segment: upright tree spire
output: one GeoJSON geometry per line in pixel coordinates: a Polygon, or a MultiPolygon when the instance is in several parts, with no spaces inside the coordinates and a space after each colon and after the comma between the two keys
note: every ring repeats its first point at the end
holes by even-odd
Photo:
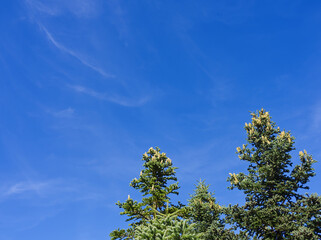
{"type": "MultiPolygon", "coordinates": [[[[143,193],[143,197],[149,195],[149,197],[142,198],[144,205],[150,206],[156,210],[162,212],[166,207],[166,202],[170,199],[168,194],[174,194],[178,195],[178,182],[168,185],[168,181],[177,181],[177,178],[175,176],[175,171],[176,167],[173,167],[171,159],[166,156],[166,153],[161,153],[159,148],[157,146],[156,149],[150,148],[147,153],[143,154],[143,159],[144,163],[143,165],[144,169],[141,171],[139,179],[134,179],[129,185],[143,193]]],[[[153,216],[157,216],[154,213],[153,216]]]]}
{"type": "Polygon", "coordinates": [[[112,239],[134,239],[135,227],[144,223],[150,222],[157,217],[157,212],[162,213],[171,213],[177,211],[180,206],[176,206],[170,203],[170,194],[174,194],[178,195],[178,186],[177,179],[175,176],[175,169],[178,169],[172,166],[172,161],[166,155],[166,153],[162,153],[158,147],[154,148],[150,148],[143,156],[142,160],[144,161],[143,165],[144,169],[140,173],[139,179],[134,178],[130,184],[133,188],[140,191],[143,195],[142,202],[135,201],[128,196],[128,198],[125,203],[116,202],[117,205],[124,210],[120,215],[127,215],[128,217],[127,221],[133,221],[130,225],[131,227],[126,230],[115,230],[110,235],[112,239]],[[167,182],[174,181],[171,185],[167,182]]]}
{"type": "Polygon", "coordinates": [[[194,193],[189,200],[188,208],[189,206],[189,215],[193,223],[195,223],[195,230],[202,235],[199,239],[210,240],[216,240],[227,239],[234,240],[248,239],[245,234],[235,234],[231,229],[227,229],[225,224],[224,219],[221,218],[224,212],[225,207],[221,206],[217,203],[213,193],[209,192],[209,185],[205,185],[205,181],[199,181],[194,192],[194,193]]]}
{"type": "Polygon", "coordinates": [[[249,162],[248,174],[240,173],[239,174],[231,173],[228,179],[231,184],[230,190],[236,188],[243,191],[246,196],[246,202],[244,206],[240,207],[238,205],[231,207],[228,216],[229,220],[242,230],[259,239],[295,239],[299,228],[302,239],[318,239],[321,233],[319,228],[316,227],[316,219],[320,223],[320,197],[316,196],[312,197],[303,195],[297,190],[309,188],[305,185],[314,174],[312,164],[316,162],[306,151],[300,152],[299,156],[301,163],[293,168],[290,153],[294,149],[294,138],[290,132],[281,131],[271,119],[270,114],[263,109],[252,114],[252,122],[244,125],[247,133],[247,141],[250,145],[245,145],[237,148],[237,152],[240,159],[249,162]],[[311,212],[312,206],[308,206],[311,201],[318,205],[312,208],[317,211],[311,212]],[[307,215],[303,217],[302,211],[307,215]],[[307,236],[301,235],[310,233],[307,236]]]}

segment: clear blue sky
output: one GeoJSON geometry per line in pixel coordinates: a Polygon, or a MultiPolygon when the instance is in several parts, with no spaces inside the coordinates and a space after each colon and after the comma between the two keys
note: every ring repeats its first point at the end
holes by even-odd
{"type": "Polygon", "coordinates": [[[150,146],[158,146],[173,160],[181,188],[180,200],[185,203],[197,180],[205,178],[221,204],[242,203],[242,195],[238,190],[228,191],[227,173],[243,171],[246,167],[235,154],[236,147],[245,143],[244,123],[250,121],[249,112],[263,107],[268,110],[281,129],[291,130],[296,139],[297,150],[293,153],[293,160],[297,162],[299,150],[305,149],[319,161],[315,166],[317,174],[310,183],[310,192],[321,192],[321,59],[321,1],[188,1],[54,0],[2,1],[0,12],[0,227],[0,240],[30,239],[35,240],[88,240],[109,239],[108,235],[113,229],[127,225],[114,202],[126,200],[128,194],[139,200],[139,195],[129,188],[129,182],[139,174],[142,165],[141,156],[150,146]]]}

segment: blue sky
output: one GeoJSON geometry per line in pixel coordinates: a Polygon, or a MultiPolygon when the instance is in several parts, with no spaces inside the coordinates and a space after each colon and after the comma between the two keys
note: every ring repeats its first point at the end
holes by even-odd
{"type": "Polygon", "coordinates": [[[242,192],[226,190],[228,173],[244,171],[246,164],[240,161],[235,153],[236,147],[245,143],[244,123],[250,121],[249,111],[265,108],[282,129],[290,130],[295,137],[297,150],[293,154],[293,160],[297,162],[299,150],[305,149],[319,161],[315,166],[317,174],[310,182],[310,192],[321,192],[321,148],[321,1],[315,1],[235,1],[185,1],[49,0],[3,1],[0,10],[0,159],[0,239],[10,240],[25,239],[40,240],[44,239],[77,240],[109,239],[108,233],[117,227],[126,227],[125,217],[120,216],[115,202],[126,200],[128,194],[139,200],[139,195],[129,188],[129,182],[139,174],[142,163],[140,156],[152,146],[158,146],[173,160],[181,188],[180,200],[185,202],[198,179],[205,179],[221,204],[242,203],[242,192]]]}

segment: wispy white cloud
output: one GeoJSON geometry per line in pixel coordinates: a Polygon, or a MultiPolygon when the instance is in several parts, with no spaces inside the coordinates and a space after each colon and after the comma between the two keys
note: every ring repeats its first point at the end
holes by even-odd
{"type": "Polygon", "coordinates": [[[110,12],[111,17],[110,20],[111,22],[115,27],[118,32],[120,39],[125,43],[123,44],[128,45],[128,40],[130,37],[130,28],[129,28],[127,19],[126,12],[121,4],[121,2],[117,0],[110,0],[112,1],[107,1],[107,3],[111,11],[110,12]]]}
{"type": "Polygon", "coordinates": [[[58,7],[50,6],[49,6],[40,1],[34,0],[27,0],[25,1],[28,6],[34,10],[47,14],[53,16],[58,15],[60,11],[56,8],[58,7]]]}
{"type": "Polygon", "coordinates": [[[82,56],[78,53],[66,47],[60,43],[56,41],[56,40],[53,36],[47,29],[47,28],[40,24],[41,29],[44,31],[48,39],[55,47],[64,52],[74,57],[78,60],[84,65],[88,67],[94,71],[98,73],[102,76],[106,78],[111,78],[116,77],[112,74],[106,73],[104,70],[90,63],[82,56]]]}
{"type": "Polygon", "coordinates": [[[0,188],[0,202],[9,202],[13,200],[21,202],[16,206],[11,206],[21,210],[5,213],[4,212],[0,218],[0,227],[21,231],[34,228],[44,221],[54,216],[74,202],[95,202],[95,204],[103,203],[107,202],[108,197],[105,193],[105,190],[86,184],[76,180],[68,179],[59,179],[39,180],[32,179],[28,180],[24,180],[8,183],[1,183],[0,188]],[[24,211],[19,209],[28,209],[32,211],[32,215],[29,211],[24,211]]]}
{"type": "Polygon", "coordinates": [[[109,101],[122,106],[131,107],[137,107],[142,105],[146,103],[149,99],[149,97],[147,96],[141,98],[135,99],[123,97],[115,94],[110,94],[98,92],[92,89],[84,87],[85,86],[75,85],[68,85],[71,89],[79,93],[81,93],[95,98],[101,100],[109,101]]]}
{"type": "Polygon", "coordinates": [[[54,205],[63,203],[67,203],[72,201],[95,200],[99,200],[103,198],[99,191],[84,183],[77,181],[69,179],[70,180],[62,179],[50,179],[48,180],[27,180],[19,181],[9,184],[7,183],[0,186],[1,193],[0,195],[0,199],[3,200],[11,198],[17,198],[34,199],[35,195],[44,199],[51,199],[45,202],[49,205],[54,205]]]}
{"type": "Polygon", "coordinates": [[[73,108],[69,107],[65,109],[59,111],[47,110],[48,113],[55,117],[60,118],[70,118],[74,116],[75,110],[73,108]]]}
{"type": "Polygon", "coordinates": [[[106,98],[105,94],[100,93],[88,88],[78,85],[68,85],[70,88],[77,92],[85,94],[101,100],[106,100],[106,98]]]}
{"type": "Polygon", "coordinates": [[[69,1],[61,0],[25,0],[25,2],[30,9],[37,12],[48,15],[53,16],[57,16],[66,13],[71,13],[77,17],[94,17],[100,13],[100,9],[101,0],[67,0],[69,1]]]}
{"type": "Polygon", "coordinates": [[[10,186],[3,190],[2,198],[3,197],[8,197],[12,196],[17,195],[28,193],[35,193],[39,195],[41,195],[48,191],[48,189],[52,188],[54,182],[50,181],[20,181],[22,182],[18,182],[10,186]]]}

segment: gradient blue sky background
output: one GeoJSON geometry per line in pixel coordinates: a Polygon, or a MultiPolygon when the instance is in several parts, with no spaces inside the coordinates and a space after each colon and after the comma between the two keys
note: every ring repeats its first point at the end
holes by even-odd
{"type": "Polygon", "coordinates": [[[321,172],[321,1],[191,1],[53,0],[1,1],[0,16],[0,226],[0,240],[30,239],[35,240],[78,240],[109,239],[108,235],[113,229],[127,225],[114,202],[126,200],[128,194],[139,200],[139,195],[129,188],[129,182],[140,173],[142,162],[140,156],[152,146],[158,146],[174,161],[181,188],[180,199],[185,203],[197,180],[205,178],[221,204],[242,203],[242,193],[236,190],[230,191],[226,180],[229,172],[245,171],[247,165],[239,161],[235,151],[245,140],[244,123],[250,121],[249,112],[263,107],[268,110],[281,129],[291,130],[296,139],[297,150],[293,153],[294,161],[298,160],[298,150],[306,149],[320,162],[314,165],[317,173],[310,183],[310,192],[320,192],[321,172]]]}

